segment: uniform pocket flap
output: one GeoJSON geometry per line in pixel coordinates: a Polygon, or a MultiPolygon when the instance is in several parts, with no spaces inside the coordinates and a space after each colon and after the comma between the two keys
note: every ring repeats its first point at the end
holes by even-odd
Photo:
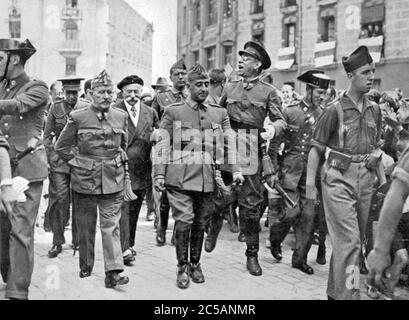
{"type": "Polygon", "coordinates": [[[123,134],[126,132],[122,129],[118,128],[112,128],[113,132],[117,134],[123,134]]]}
{"type": "Polygon", "coordinates": [[[87,169],[87,170],[91,171],[93,169],[93,165],[94,161],[91,159],[85,158],[75,157],[69,161],[68,164],[74,167],[87,169]]]}

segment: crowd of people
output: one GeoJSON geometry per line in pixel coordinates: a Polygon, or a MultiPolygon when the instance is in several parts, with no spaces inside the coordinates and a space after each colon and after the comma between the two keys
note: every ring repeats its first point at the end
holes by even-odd
{"type": "Polygon", "coordinates": [[[331,78],[322,71],[313,69],[300,74],[297,80],[305,84],[305,96],[300,96],[289,83],[278,90],[267,79],[266,72],[271,66],[270,56],[261,43],[249,41],[240,52],[236,79],[229,79],[223,69],[205,70],[199,63],[188,69],[182,59],[169,68],[171,84],[162,76],[153,87],[155,96],[143,93],[144,80],[133,73],[115,85],[105,70],[93,79],[69,77],[57,81],[49,87],[41,80],[33,80],[25,73],[25,62],[37,51],[29,41],[0,39],[0,176],[1,180],[0,265],[8,299],[27,299],[34,263],[34,233],[44,181],[49,178],[49,202],[44,221],[44,228],[53,233],[53,242],[47,257],[54,259],[63,251],[65,229],[71,219],[72,248],[79,253],[79,278],[93,276],[96,224],[100,224],[107,289],[128,284],[131,279],[120,274],[136,260],[138,245],[135,240],[140,212],[145,200],[147,208],[146,221],[152,221],[156,229],[156,246],[165,246],[170,213],[175,221],[171,243],[175,246],[177,265],[176,285],[186,290],[191,282],[205,283],[205,274],[201,265],[202,248],[213,253],[224,219],[228,221],[231,232],[238,233],[238,240],[246,244],[246,267],[251,276],[260,276],[264,273],[259,261],[261,218],[267,213],[266,225],[269,229],[268,247],[277,262],[282,261],[282,243],[292,228],[295,236],[291,266],[310,276],[315,271],[308,263],[308,254],[314,241],[318,244],[317,264],[326,265],[326,239],[328,235],[332,245],[327,294],[329,299],[360,299],[360,286],[349,282],[350,277],[370,273],[367,282],[369,296],[393,296],[393,289],[406,271],[408,228],[409,169],[407,164],[409,133],[409,107],[400,89],[381,93],[372,89],[375,67],[367,47],[362,46],[342,60],[350,86],[342,91],[331,86],[331,78]],[[25,202],[20,201],[12,183],[14,177],[23,177],[29,181],[25,202]]]}

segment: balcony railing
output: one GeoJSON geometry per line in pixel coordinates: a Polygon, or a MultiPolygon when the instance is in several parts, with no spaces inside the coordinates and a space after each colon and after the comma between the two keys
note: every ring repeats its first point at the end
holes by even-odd
{"type": "Polygon", "coordinates": [[[77,56],[81,54],[82,52],[82,42],[79,40],[64,40],[60,45],[60,47],[59,52],[64,55],[77,56]]]}

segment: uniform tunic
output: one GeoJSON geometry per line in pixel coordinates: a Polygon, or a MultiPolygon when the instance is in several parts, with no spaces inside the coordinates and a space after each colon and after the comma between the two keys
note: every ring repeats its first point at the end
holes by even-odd
{"type": "Polygon", "coordinates": [[[27,202],[17,204],[11,217],[1,216],[1,274],[7,284],[6,293],[6,298],[26,299],[28,295],[28,290],[31,280],[34,262],[34,229],[40,203],[43,183],[48,174],[46,153],[41,143],[45,109],[48,101],[48,87],[44,82],[33,80],[32,81],[25,72],[15,79],[5,80],[0,84],[0,130],[8,141],[10,158],[14,158],[29,147],[33,146],[37,149],[19,161],[18,165],[13,171],[13,177],[20,176],[30,181],[29,188],[25,193],[27,197],[27,202]]]}

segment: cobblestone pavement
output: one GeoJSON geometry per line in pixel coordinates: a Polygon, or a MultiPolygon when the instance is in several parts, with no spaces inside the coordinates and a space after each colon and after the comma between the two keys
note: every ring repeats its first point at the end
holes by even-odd
{"type": "MultiPolygon", "coordinates": [[[[142,210],[137,233],[137,257],[133,267],[127,267],[123,274],[129,276],[131,282],[126,286],[114,290],[104,288],[104,274],[101,238],[98,228],[96,244],[96,262],[92,277],[85,279],[79,279],[78,253],[74,258],[70,245],[70,230],[66,231],[67,241],[63,253],[57,258],[52,260],[47,257],[47,252],[51,247],[52,234],[44,232],[42,228],[36,228],[35,249],[35,266],[30,289],[30,299],[35,300],[181,300],[325,300],[328,266],[319,266],[315,261],[317,246],[313,246],[309,256],[309,262],[316,272],[313,276],[307,276],[298,270],[291,268],[291,247],[293,236],[288,237],[283,247],[283,262],[277,263],[264,244],[267,237],[267,229],[263,227],[261,236],[260,263],[263,269],[263,277],[253,277],[246,271],[245,244],[237,242],[237,234],[233,234],[224,226],[215,251],[211,254],[203,253],[201,264],[207,281],[200,285],[192,283],[188,290],[181,290],[176,287],[176,249],[169,244],[172,233],[170,225],[167,235],[167,246],[159,248],[155,244],[155,233],[152,222],[145,222],[146,211],[142,210]]],[[[4,297],[5,285],[0,284],[0,299],[4,297]]],[[[406,291],[400,293],[404,298],[409,298],[406,291]]],[[[326,254],[329,261],[330,248],[326,254]]]]}

